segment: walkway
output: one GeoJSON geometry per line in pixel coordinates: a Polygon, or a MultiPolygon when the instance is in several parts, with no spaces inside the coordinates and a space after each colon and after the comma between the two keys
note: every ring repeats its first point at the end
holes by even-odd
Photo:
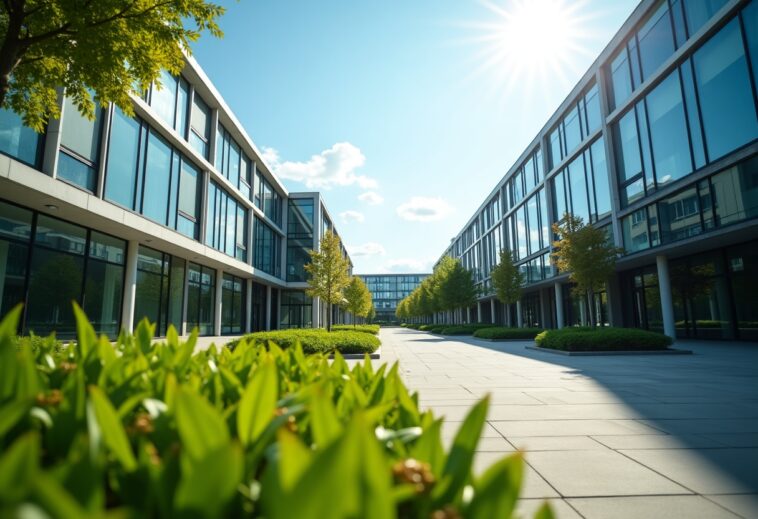
{"type": "Polygon", "coordinates": [[[400,361],[402,376],[411,388],[419,391],[421,403],[447,418],[444,436],[449,443],[471,404],[488,392],[493,398],[475,465],[476,472],[516,448],[526,451],[527,471],[520,507],[527,518],[545,497],[551,500],[559,518],[613,518],[664,517],[711,518],[758,517],[758,345],[686,342],[678,345],[696,352],[690,356],[567,357],[524,349],[527,342],[495,343],[469,338],[449,339],[402,328],[382,328],[382,362],[400,361]]]}

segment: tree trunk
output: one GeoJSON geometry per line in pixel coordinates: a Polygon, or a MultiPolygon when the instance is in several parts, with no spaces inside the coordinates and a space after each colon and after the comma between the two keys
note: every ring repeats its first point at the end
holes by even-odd
{"type": "Polygon", "coordinates": [[[19,10],[13,9],[8,12],[8,25],[6,34],[0,50],[0,108],[4,105],[5,99],[9,89],[11,77],[15,68],[21,60],[24,50],[19,40],[20,33],[23,22],[23,3],[19,10]]]}
{"type": "Polygon", "coordinates": [[[327,303],[327,331],[331,333],[332,321],[332,305],[331,303],[327,303]]]}
{"type": "Polygon", "coordinates": [[[596,318],[594,310],[594,290],[590,288],[587,292],[588,312],[589,324],[594,330],[596,326],[596,318]]]}

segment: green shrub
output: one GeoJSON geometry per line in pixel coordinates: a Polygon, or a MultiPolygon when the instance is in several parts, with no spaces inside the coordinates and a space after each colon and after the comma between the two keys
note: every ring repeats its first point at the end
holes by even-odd
{"type": "Polygon", "coordinates": [[[471,335],[477,330],[492,326],[490,324],[476,323],[472,324],[448,325],[441,327],[438,333],[445,335],[471,335]]]}
{"type": "Polygon", "coordinates": [[[473,333],[474,337],[485,339],[490,339],[494,340],[499,339],[523,339],[528,340],[533,339],[544,330],[537,328],[521,328],[499,327],[488,327],[486,328],[480,328],[473,333]]]}
{"type": "MultiPolygon", "coordinates": [[[[266,345],[268,341],[272,341],[282,348],[289,348],[294,347],[296,343],[300,343],[305,353],[329,353],[335,351],[342,353],[372,353],[381,345],[380,340],[374,335],[360,331],[347,331],[343,330],[328,332],[324,329],[292,329],[250,333],[244,337],[248,341],[253,341],[266,345]]],[[[240,340],[229,342],[228,346],[234,349],[240,340]]]]}
{"type": "MultiPolygon", "coordinates": [[[[14,334],[20,313],[19,306],[0,325],[0,516],[33,515],[55,517],[264,517],[268,518],[427,517],[511,517],[523,474],[521,454],[500,460],[478,478],[472,477],[472,462],[486,418],[488,399],[478,402],[466,416],[448,452],[443,449],[440,419],[419,410],[417,394],[410,394],[400,378],[398,365],[374,368],[368,358],[351,369],[339,354],[331,363],[323,354],[307,355],[297,346],[287,349],[240,340],[234,350],[214,347],[195,353],[196,333],[183,343],[172,326],[164,341],[152,342],[154,326],[143,320],[133,335],[121,334],[114,346],[103,335],[98,339],[81,310],[75,307],[79,339],[54,356],[55,341],[18,349],[14,334]]],[[[539,517],[552,517],[546,504],[539,517]]]]}
{"type": "Polygon", "coordinates": [[[570,327],[557,330],[547,330],[536,336],[535,341],[539,347],[570,351],[625,351],[658,350],[665,349],[672,344],[672,339],[662,334],[633,328],[607,328],[570,327]]]}
{"type": "Polygon", "coordinates": [[[380,328],[379,324],[362,324],[358,325],[336,325],[332,326],[332,331],[354,331],[373,334],[374,335],[378,335],[380,328]]]}

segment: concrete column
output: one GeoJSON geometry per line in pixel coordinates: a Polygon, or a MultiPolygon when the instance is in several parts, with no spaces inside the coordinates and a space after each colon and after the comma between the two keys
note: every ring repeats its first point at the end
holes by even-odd
{"type": "Polygon", "coordinates": [[[560,282],[556,282],[554,286],[555,293],[556,307],[556,328],[560,329],[565,326],[563,299],[562,286],[560,282]]]}
{"type": "Polygon", "coordinates": [[[253,282],[252,278],[246,279],[246,287],[245,310],[245,333],[250,333],[252,330],[252,302],[253,282]]]}
{"type": "Polygon", "coordinates": [[[521,300],[520,300],[516,302],[517,320],[517,325],[518,329],[523,327],[523,322],[522,309],[521,300]]]}
{"type": "Polygon", "coordinates": [[[216,281],[215,302],[214,307],[215,311],[214,320],[214,335],[218,336],[221,335],[222,311],[223,279],[223,270],[217,268],[216,275],[216,281]]]}
{"type": "Polygon", "coordinates": [[[482,305],[481,301],[477,301],[477,321],[478,323],[482,323],[483,322],[482,315],[482,305]]]}
{"type": "Polygon", "coordinates": [[[320,319],[319,318],[320,313],[319,308],[319,298],[313,298],[312,303],[312,328],[319,328],[320,319]]]}
{"type": "Polygon", "coordinates": [[[539,293],[540,299],[540,326],[544,329],[548,327],[548,322],[551,318],[550,314],[551,314],[550,310],[548,306],[548,298],[545,293],[544,289],[540,289],[539,293]]]}
{"type": "Polygon", "coordinates": [[[266,331],[271,330],[271,317],[272,311],[271,313],[272,307],[271,309],[272,303],[272,289],[270,285],[266,285],[266,297],[265,320],[265,327],[266,331]]]}
{"type": "MultiPolygon", "coordinates": [[[[466,315],[467,323],[471,324],[471,307],[467,307],[466,310],[466,315]]],[[[481,309],[481,306],[479,306],[479,309],[481,309]]]]}
{"type": "Polygon", "coordinates": [[[497,323],[496,322],[496,303],[494,298],[490,300],[490,305],[491,315],[490,322],[493,324],[497,323]]]}
{"type": "Polygon", "coordinates": [[[671,286],[669,274],[668,263],[666,256],[661,255],[656,257],[657,272],[658,276],[662,315],[665,334],[675,340],[676,336],[675,329],[675,324],[673,302],[671,286]]]}
{"type": "Polygon", "coordinates": [[[125,273],[124,292],[122,308],[121,325],[122,330],[131,333],[133,328],[136,294],[137,266],[139,242],[135,240],[128,241],[125,269],[125,273]]]}

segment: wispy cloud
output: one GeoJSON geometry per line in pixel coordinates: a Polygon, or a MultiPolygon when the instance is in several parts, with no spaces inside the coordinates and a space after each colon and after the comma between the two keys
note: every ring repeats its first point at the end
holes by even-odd
{"type": "Polygon", "coordinates": [[[361,245],[353,245],[355,246],[348,245],[347,249],[350,255],[355,257],[366,256],[374,256],[383,255],[386,253],[385,249],[381,244],[374,242],[368,242],[361,245]]]}
{"type": "Polygon", "coordinates": [[[357,197],[359,201],[365,202],[369,205],[379,205],[384,202],[384,198],[380,195],[374,191],[368,191],[361,194],[357,197]]]}
{"type": "Polygon", "coordinates": [[[412,221],[427,222],[441,220],[451,213],[453,209],[446,201],[441,198],[433,198],[427,197],[415,196],[397,207],[396,212],[403,220],[412,221]]]}
{"type": "Polygon", "coordinates": [[[381,269],[383,272],[390,273],[422,273],[431,272],[432,266],[434,260],[427,259],[402,258],[387,261],[381,269]]]}
{"type": "Polygon", "coordinates": [[[357,185],[363,189],[375,189],[378,185],[376,180],[367,176],[355,172],[365,164],[366,158],[358,147],[348,142],[340,142],[303,162],[283,161],[276,150],[272,148],[263,148],[263,158],[275,174],[281,178],[303,183],[309,188],[329,189],[335,186],[344,186],[357,185]]]}
{"type": "Polygon", "coordinates": [[[360,212],[352,210],[348,210],[340,213],[339,215],[343,222],[347,223],[350,222],[355,222],[362,223],[365,219],[364,215],[360,212]]]}

